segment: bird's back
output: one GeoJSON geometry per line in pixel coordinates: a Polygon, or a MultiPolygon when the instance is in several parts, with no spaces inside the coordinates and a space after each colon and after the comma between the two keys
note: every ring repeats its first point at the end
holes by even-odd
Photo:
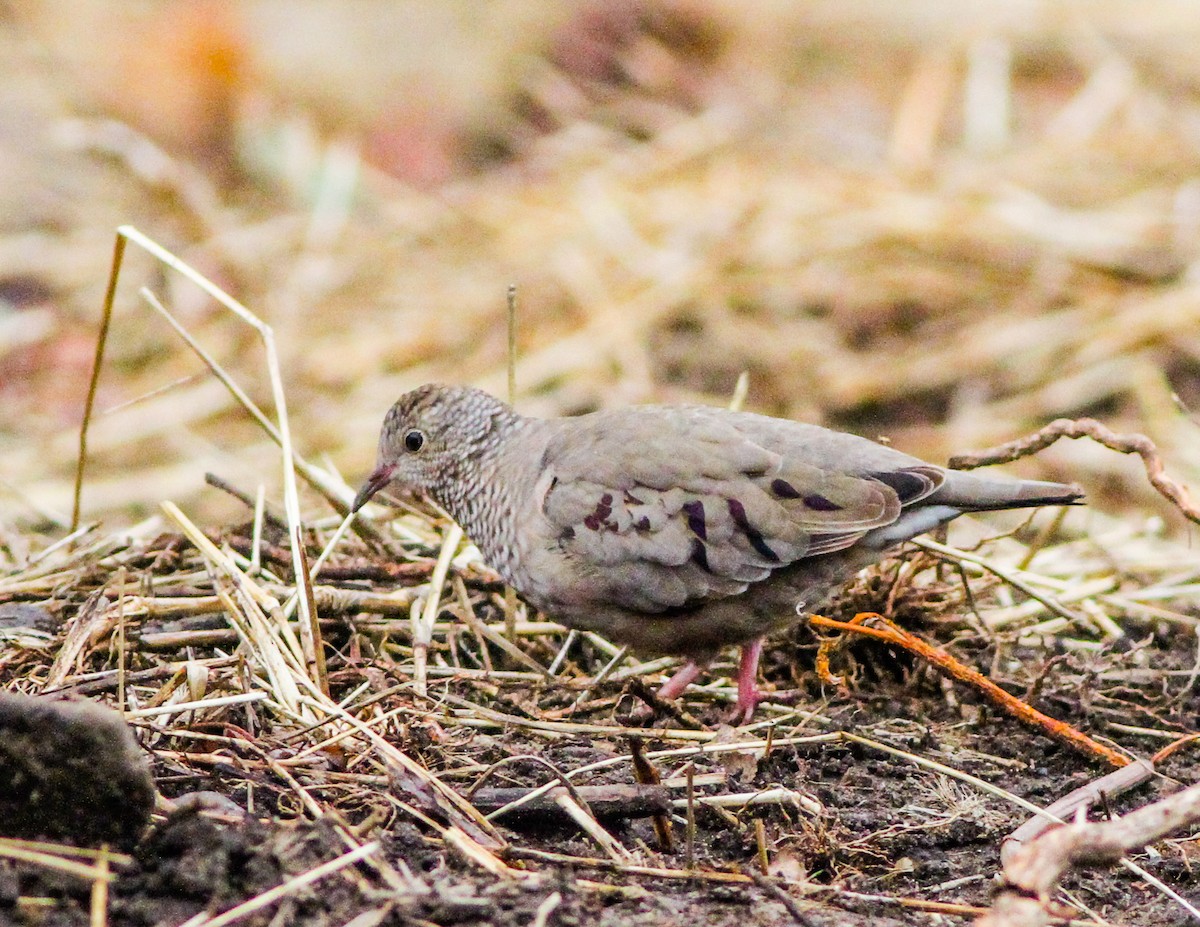
{"type": "Polygon", "coordinates": [[[541,447],[536,478],[529,486],[525,531],[539,538],[524,554],[513,582],[536,605],[567,623],[596,630],[644,649],[689,652],[755,636],[775,624],[795,620],[795,606],[803,600],[810,604],[855,570],[881,558],[890,548],[966,511],[1075,501],[1079,494],[1073,487],[954,473],[864,438],[790,421],[699,406],[644,406],[537,422],[528,436],[541,447]]]}

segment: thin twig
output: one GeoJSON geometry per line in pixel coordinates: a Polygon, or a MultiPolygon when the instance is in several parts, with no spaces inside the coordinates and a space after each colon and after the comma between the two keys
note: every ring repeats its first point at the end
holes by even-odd
{"type": "MultiPolygon", "coordinates": [[[[1129,813],[1120,818],[1101,822],[1081,822],[1055,828],[1014,853],[1004,865],[1004,882],[990,912],[978,921],[979,927],[1039,927],[1049,921],[1046,906],[1052,889],[1069,869],[1077,867],[1109,866],[1119,861],[1128,852],[1145,846],[1175,831],[1200,821],[1200,785],[1193,785],[1162,800],[1129,813]]],[[[1200,911],[1188,904],[1189,913],[1200,919],[1200,911]]]]}
{"type": "MultiPolygon", "coordinates": [[[[769,878],[765,866],[760,873],[751,871],[750,876],[758,886],[777,900],[788,912],[796,923],[804,927],[813,927],[814,923],[799,906],[798,902],[773,880],[769,878]]],[[[762,823],[761,819],[756,819],[756,829],[761,833],[762,823]]]]}
{"type": "Polygon", "coordinates": [[[695,804],[695,763],[689,763],[686,768],[687,784],[687,794],[685,799],[687,818],[687,823],[685,839],[686,852],[685,854],[687,869],[693,869],[695,865],[695,843],[696,827],[695,804]]]}
{"type": "Polygon", "coordinates": [[[1089,782],[1046,807],[1043,814],[1033,816],[1004,839],[1001,845],[1001,861],[1006,861],[1022,848],[1050,828],[1056,826],[1055,821],[1069,819],[1102,799],[1112,799],[1146,781],[1156,773],[1153,761],[1138,760],[1089,782]]]}
{"type": "Polygon", "coordinates": [[[118,230],[104,297],[100,329],[98,334],[83,416],[81,422],[74,484],[72,513],[69,532],[74,534],[79,527],[82,493],[88,446],[88,434],[98,388],[98,384],[110,328],[115,295],[126,246],[126,238],[118,230]]]}
{"type": "Polygon", "coordinates": [[[966,470],[996,464],[1007,463],[1039,452],[1064,437],[1075,439],[1087,437],[1114,451],[1124,454],[1135,454],[1141,458],[1151,485],[1162,495],[1176,506],[1187,519],[1200,525],[1200,510],[1192,500],[1187,487],[1166,476],[1164,464],[1155,444],[1145,435],[1115,433],[1099,421],[1088,418],[1074,420],[1065,418],[1056,420],[1031,435],[984,451],[953,456],[949,462],[949,468],[966,470]]]}
{"type": "MultiPolygon", "coordinates": [[[[661,777],[656,767],[646,758],[642,740],[636,736],[629,738],[631,761],[636,781],[644,785],[658,786],[661,782],[661,777]]],[[[673,845],[671,822],[666,808],[653,816],[653,824],[659,848],[664,852],[672,852],[673,845]]]]}

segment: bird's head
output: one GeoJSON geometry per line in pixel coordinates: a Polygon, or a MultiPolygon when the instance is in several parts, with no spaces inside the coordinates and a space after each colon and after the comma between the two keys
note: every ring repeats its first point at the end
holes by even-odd
{"type": "Polygon", "coordinates": [[[477,389],[429,384],[400,396],[386,415],[380,434],[377,465],[357,494],[351,510],[356,511],[377,493],[392,483],[403,489],[427,493],[445,506],[448,492],[458,486],[483,454],[503,440],[503,426],[515,423],[516,417],[511,408],[492,396],[477,389]]]}

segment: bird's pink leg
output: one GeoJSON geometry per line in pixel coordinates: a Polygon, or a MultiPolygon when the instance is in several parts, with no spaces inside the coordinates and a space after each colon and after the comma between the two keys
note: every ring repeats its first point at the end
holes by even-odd
{"type": "Polygon", "coordinates": [[[741,652],[738,676],[738,695],[734,719],[736,723],[747,723],[752,716],[758,703],[762,697],[757,688],[757,677],[758,667],[765,639],[760,637],[744,645],[741,652]]]}
{"type": "Polygon", "coordinates": [[[702,667],[693,660],[689,660],[686,664],[671,677],[657,692],[658,697],[664,700],[672,700],[679,697],[687,688],[702,673],[702,667]]]}

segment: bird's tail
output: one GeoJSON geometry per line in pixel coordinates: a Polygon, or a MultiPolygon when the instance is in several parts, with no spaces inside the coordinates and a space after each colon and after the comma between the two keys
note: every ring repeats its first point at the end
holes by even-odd
{"type": "Polygon", "coordinates": [[[1084,491],[1077,485],[1043,481],[994,478],[961,471],[949,471],[943,484],[926,500],[926,504],[943,504],[955,507],[964,512],[974,512],[1054,505],[1070,505],[1082,503],[1084,491]]]}

